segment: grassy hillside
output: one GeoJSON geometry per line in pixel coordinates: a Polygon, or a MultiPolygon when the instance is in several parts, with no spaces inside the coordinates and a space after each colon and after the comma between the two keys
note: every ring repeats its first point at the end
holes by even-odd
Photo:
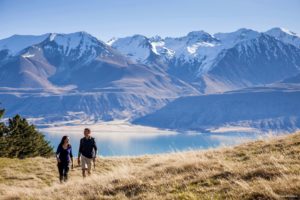
{"type": "Polygon", "coordinates": [[[291,135],[270,139],[266,141],[258,141],[245,144],[232,148],[202,151],[196,151],[148,156],[119,158],[100,158],[92,176],[83,180],[80,175],[80,168],[76,167],[70,174],[70,182],[59,185],[55,159],[36,158],[23,160],[0,158],[0,199],[7,199],[134,199],[300,199],[300,132],[291,135]]]}

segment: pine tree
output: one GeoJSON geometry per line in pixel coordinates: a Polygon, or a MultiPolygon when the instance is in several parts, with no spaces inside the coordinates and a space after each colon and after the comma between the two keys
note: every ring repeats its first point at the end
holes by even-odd
{"type": "Polygon", "coordinates": [[[37,131],[35,126],[28,123],[26,119],[16,115],[13,119],[9,119],[8,128],[10,131],[9,135],[7,135],[8,143],[10,144],[9,157],[25,158],[28,157],[42,156],[47,157],[53,155],[53,149],[50,145],[48,141],[45,141],[44,137],[41,133],[37,131]]]}
{"type": "MultiPolygon", "coordinates": [[[[45,140],[44,135],[37,131],[35,126],[28,123],[26,119],[18,115],[9,120],[7,127],[3,122],[0,126],[0,157],[23,158],[39,156],[48,157],[53,155],[53,148],[51,147],[49,142],[45,140]]],[[[0,116],[3,116],[3,112],[0,112],[0,116]]]]}

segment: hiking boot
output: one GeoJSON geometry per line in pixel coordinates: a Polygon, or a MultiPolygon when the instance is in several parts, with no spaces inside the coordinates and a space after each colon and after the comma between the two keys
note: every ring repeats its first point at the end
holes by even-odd
{"type": "Polygon", "coordinates": [[[61,176],[59,177],[60,183],[63,183],[63,176],[61,176]]]}

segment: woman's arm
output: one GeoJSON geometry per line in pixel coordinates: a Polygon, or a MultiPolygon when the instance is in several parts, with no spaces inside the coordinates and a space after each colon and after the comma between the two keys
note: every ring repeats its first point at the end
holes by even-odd
{"type": "Polygon", "coordinates": [[[60,162],[59,156],[61,152],[61,148],[60,144],[57,148],[56,155],[57,162],[60,162]]]}

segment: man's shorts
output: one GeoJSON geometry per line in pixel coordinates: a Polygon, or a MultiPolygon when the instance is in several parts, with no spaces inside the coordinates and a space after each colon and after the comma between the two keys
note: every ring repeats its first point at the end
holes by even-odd
{"type": "Polygon", "coordinates": [[[81,156],[81,165],[82,169],[88,169],[90,172],[92,165],[91,167],[92,163],[92,158],[88,158],[82,155],[81,156]]]}

